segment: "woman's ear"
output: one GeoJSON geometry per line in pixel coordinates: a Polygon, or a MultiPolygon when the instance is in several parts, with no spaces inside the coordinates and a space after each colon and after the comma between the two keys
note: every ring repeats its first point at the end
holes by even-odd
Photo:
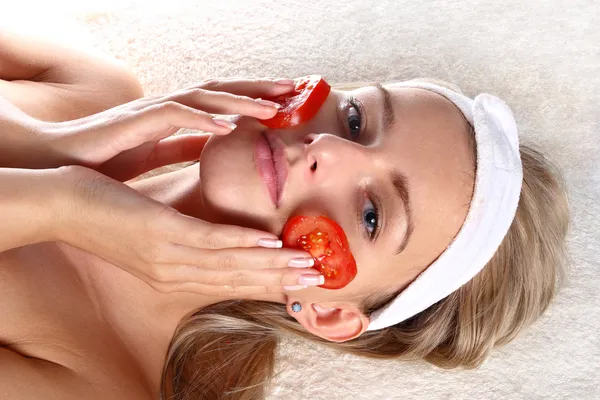
{"type": "Polygon", "coordinates": [[[308,331],[315,335],[330,341],[337,342],[343,342],[351,340],[361,335],[367,328],[369,324],[369,318],[364,315],[357,306],[350,304],[330,303],[324,304],[312,303],[293,299],[293,296],[288,296],[287,303],[288,313],[292,316],[308,331]]]}

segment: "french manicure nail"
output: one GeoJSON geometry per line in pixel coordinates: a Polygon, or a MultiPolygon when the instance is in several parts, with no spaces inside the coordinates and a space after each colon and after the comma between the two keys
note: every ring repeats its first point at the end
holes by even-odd
{"type": "Polygon", "coordinates": [[[286,290],[292,291],[295,290],[299,290],[304,289],[308,287],[308,285],[295,285],[291,286],[283,286],[283,289],[286,290]]]}
{"type": "Polygon", "coordinates": [[[298,279],[298,283],[302,285],[316,286],[324,284],[325,279],[323,275],[301,275],[298,279]]]}
{"type": "Polygon", "coordinates": [[[276,79],[272,81],[276,83],[276,84],[285,85],[293,85],[295,84],[294,80],[290,79],[279,78],[281,79],[276,79]]]}
{"type": "Polygon", "coordinates": [[[288,266],[294,268],[306,268],[314,266],[314,260],[311,256],[311,258],[295,258],[291,259],[288,263],[288,266]]]}
{"type": "Polygon", "coordinates": [[[229,121],[222,119],[217,118],[213,118],[212,120],[215,124],[228,129],[233,130],[237,127],[237,125],[229,121]]]}
{"type": "Polygon", "coordinates": [[[264,239],[260,239],[256,242],[259,247],[270,248],[282,248],[282,242],[281,240],[266,238],[262,238],[264,239]]]}
{"type": "Polygon", "coordinates": [[[259,104],[263,105],[264,106],[273,107],[277,109],[281,108],[281,105],[277,103],[270,101],[262,99],[256,99],[255,101],[259,104]]]}

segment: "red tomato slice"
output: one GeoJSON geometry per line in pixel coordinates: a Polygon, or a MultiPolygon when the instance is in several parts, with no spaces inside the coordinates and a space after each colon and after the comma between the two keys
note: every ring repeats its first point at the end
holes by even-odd
{"type": "Polygon", "coordinates": [[[335,221],[323,216],[318,217],[296,216],[289,219],[283,228],[282,239],[284,247],[302,249],[310,253],[316,262],[314,268],[320,271],[325,278],[325,283],[319,287],[330,289],[341,289],[350,283],[355,277],[357,273],[356,261],[350,251],[349,244],[343,230],[335,221]]]}
{"type": "Polygon", "coordinates": [[[267,99],[278,103],[282,106],[274,117],[270,119],[259,121],[264,125],[273,129],[282,129],[297,125],[313,118],[327,99],[331,88],[321,76],[317,75],[311,75],[295,79],[295,89],[290,93],[274,98],[267,99]]]}

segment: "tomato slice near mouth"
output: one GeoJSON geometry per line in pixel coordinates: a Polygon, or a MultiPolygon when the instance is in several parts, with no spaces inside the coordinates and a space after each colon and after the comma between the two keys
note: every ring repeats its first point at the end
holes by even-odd
{"type": "Polygon", "coordinates": [[[279,129],[288,128],[300,124],[313,118],[325,102],[331,89],[329,84],[320,75],[311,75],[295,79],[295,87],[293,91],[284,95],[274,98],[266,99],[272,101],[279,103],[281,107],[273,118],[266,120],[259,120],[264,125],[273,129],[279,129]]]}
{"type": "Polygon", "coordinates": [[[294,216],[288,220],[283,229],[282,238],[284,247],[301,249],[310,253],[315,261],[314,268],[320,271],[325,278],[325,283],[318,287],[329,289],[341,289],[350,283],[357,274],[357,267],[356,262],[350,250],[348,241],[343,230],[335,221],[323,216],[316,217],[300,216],[294,216]]]}

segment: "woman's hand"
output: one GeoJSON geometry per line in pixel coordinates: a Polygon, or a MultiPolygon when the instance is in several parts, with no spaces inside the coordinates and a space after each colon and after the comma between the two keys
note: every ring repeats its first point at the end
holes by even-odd
{"type": "MultiPolygon", "coordinates": [[[[83,165],[97,170],[117,180],[124,181],[161,166],[198,159],[202,148],[207,139],[206,135],[181,135],[170,137],[182,127],[218,134],[228,134],[236,126],[226,120],[215,118],[210,114],[239,114],[264,119],[274,116],[279,105],[258,98],[263,97],[274,97],[291,91],[294,86],[292,80],[253,80],[231,79],[210,81],[165,95],[145,97],[98,114],[72,121],[53,123],[38,121],[24,114],[14,107],[2,109],[2,120],[10,123],[7,130],[20,130],[25,132],[18,134],[19,142],[14,151],[20,155],[0,166],[24,168],[51,168],[68,165],[83,165]]],[[[0,154],[0,160],[5,159],[11,155],[0,154]]]]}
{"type": "Polygon", "coordinates": [[[127,186],[90,169],[82,167],[66,167],[60,169],[60,186],[70,188],[54,208],[60,211],[54,215],[55,238],[98,256],[138,277],[160,292],[184,291],[217,296],[246,296],[284,291],[284,287],[302,285],[298,280],[301,275],[311,275],[315,285],[319,284],[319,272],[311,268],[313,261],[309,254],[299,250],[279,249],[281,242],[272,234],[246,228],[213,224],[181,214],[174,209],[144,196],[127,186]]]}

